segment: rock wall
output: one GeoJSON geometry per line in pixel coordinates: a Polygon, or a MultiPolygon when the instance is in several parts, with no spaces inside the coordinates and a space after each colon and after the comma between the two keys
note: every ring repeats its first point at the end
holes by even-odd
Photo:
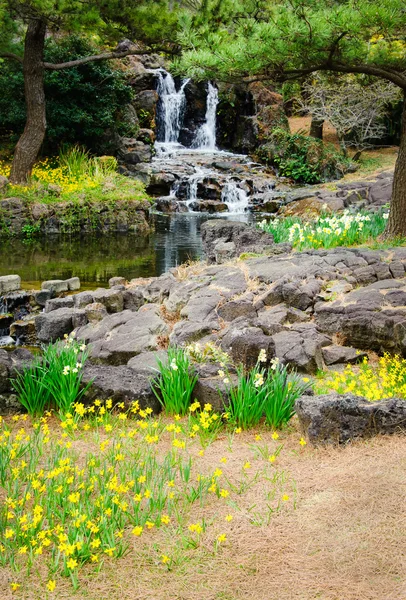
{"type": "Polygon", "coordinates": [[[123,233],[133,232],[142,233],[148,233],[150,229],[149,220],[150,203],[146,201],[125,201],[121,200],[114,202],[67,202],[39,203],[30,204],[16,197],[0,200],[0,235],[25,235],[31,227],[33,232],[45,235],[69,233],[89,233],[93,232],[108,233],[118,232],[123,233]]]}

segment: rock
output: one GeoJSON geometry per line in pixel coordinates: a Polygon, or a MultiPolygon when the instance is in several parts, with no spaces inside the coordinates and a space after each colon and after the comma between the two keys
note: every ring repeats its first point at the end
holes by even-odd
{"type": "Polygon", "coordinates": [[[93,299],[94,302],[103,304],[106,308],[108,313],[117,313],[123,311],[124,307],[124,301],[122,292],[118,290],[107,290],[101,288],[92,293],[93,299]]]}
{"type": "Polygon", "coordinates": [[[168,362],[168,356],[166,350],[160,350],[156,352],[144,352],[132,358],[128,361],[127,366],[135,372],[149,377],[156,376],[158,367],[157,360],[159,360],[166,366],[168,362]]]}
{"type": "Polygon", "coordinates": [[[68,290],[71,291],[76,291],[80,289],[80,279],[77,277],[74,277],[67,279],[66,282],[68,285],[68,290]]]}
{"type": "Polygon", "coordinates": [[[6,188],[8,186],[9,182],[8,178],[4,176],[0,176],[0,191],[2,191],[3,192],[6,188]]]}
{"type": "Polygon", "coordinates": [[[45,308],[45,314],[61,308],[74,308],[74,303],[72,295],[67,297],[51,299],[46,301],[45,308]]]}
{"type": "Polygon", "coordinates": [[[201,227],[201,232],[204,251],[207,257],[209,264],[217,262],[220,257],[217,246],[224,243],[228,244],[233,243],[235,247],[229,247],[234,256],[239,256],[242,252],[246,252],[266,253],[266,251],[274,246],[274,241],[272,235],[241,222],[235,221],[213,220],[206,221],[201,227]]]}
{"type": "Polygon", "coordinates": [[[93,297],[92,293],[84,291],[77,294],[73,295],[74,306],[77,308],[83,308],[87,305],[91,303],[93,303],[93,297]]]}
{"type": "Polygon", "coordinates": [[[169,337],[170,345],[185,345],[199,340],[213,332],[214,323],[206,322],[199,322],[181,321],[176,323],[169,337]]]}
{"type": "Polygon", "coordinates": [[[34,318],[27,320],[22,320],[16,321],[10,325],[10,335],[19,345],[34,346],[37,344],[36,327],[34,318]]]}
{"type": "Polygon", "coordinates": [[[302,428],[309,440],[314,444],[345,443],[353,439],[370,437],[377,434],[391,434],[403,431],[406,427],[406,402],[402,399],[393,398],[375,402],[368,402],[365,398],[349,394],[341,395],[335,394],[318,396],[304,396],[297,400],[295,408],[302,428]]]}
{"type": "Polygon", "coordinates": [[[313,324],[309,323],[310,324],[296,325],[289,329],[272,335],[272,339],[274,346],[274,355],[284,364],[288,364],[294,367],[298,370],[313,374],[319,369],[323,369],[322,347],[331,343],[331,339],[317,331],[313,324]]]}
{"type": "Polygon", "coordinates": [[[257,313],[253,306],[252,302],[242,299],[227,302],[218,308],[217,311],[218,316],[225,321],[231,322],[232,321],[239,317],[254,318],[257,316],[257,313]]]}
{"type": "Polygon", "coordinates": [[[108,284],[109,284],[109,288],[112,288],[118,285],[125,285],[126,281],[126,278],[117,276],[115,277],[110,278],[108,284]]]}
{"type": "Polygon", "coordinates": [[[155,204],[155,209],[160,212],[166,213],[181,212],[180,210],[181,206],[179,204],[173,196],[165,196],[156,199],[155,204]]]}
{"type": "Polygon", "coordinates": [[[367,354],[356,349],[351,347],[345,346],[332,345],[330,346],[326,346],[322,348],[322,353],[325,364],[328,366],[339,363],[351,364],[362,361],[364,357],[367,357],[367,354]]]}
{"type": "MultiPolygon", "coordinates": [[[[144,111],[144,113],[148,113],[149,118],[153,119],[155,115],[156,107],[159,98],[157,92],[153,89],[148,89],[138,93],[133,102],[133,103],[138,115],[140,111],[144,111]]],[[[143,122],[144,125],[144,119],[143,122]]]]}
{"type": "Polygon", "coordinates": [[[406,350],[406,281],[382,280],[362,288],[353,290],[340,299],[330,302],[320,302],[315,305],[315,319],[320,329],[329,333],[340,333],[347,344],[363,349],[367,349],[379,351],[388,350],[404,354],[406,350]]]}
{"type": "Polygon", "coordinates": [[[59,294],[59,293],[68,291],[69,289],[67,281],[61,280],[49,280],[42,283],[41,288],[43,290],[50,290],[53,295],[59,294]]]}
{"type": "Polygon", "coordinates": [[[218,212],[228,212],[228,206],[223,202],[212,200],[202,200],[200,201],[193,202],[189,204],[189,209],[193,211],[200,212],[207,212],[212,214],[218,212]]]}
{"type": "Polygon", "coordinates": [[[274,356],[274,342],[272,337],[265,335],[259,327],[252,326],[243,319],[236,319],[224,332],[221,342],[222,349],[229,353],[235,364],[242,364],[247,368],[253,368],[257,362],[260,351],[264,349],[269,357],[274,356]]]}
{"type": "Polygon", "coordinates": [[[137,136],[137,140],[143,141],[142,142],[147,145],[151,145],[154,144],[156,136],[155,137],[155,133],[152,129],[142,128],[138,132],[137,136]]]}
{"type": "Polygon", "coordinates": [[[11,358],[6,350],[0,349],[0,394],[3,394],[5,392],[9,392],[11,388],[9,380],[12,363],[11,358]]]}
{"type": "Polygon", "coordinates": [[[123,300],[124,310],[136,311],[145,303],[142,289],[133,288],[129,287],[123,291],[123,300]]]}
{"type": "Polygon", "coordinates": [[[169,328],[161,317],[159,306],[151,304],[141,307],[136,313],[128,310],[108,316],[96,323],[87,325],[77,331],[77,338],[90,344],[90,352],[92,361],[99,364],[121,365],[127,363],[129,359],[143,352],[157,350],[160,338],[169,334],[169,328]]]}
{"type": "Polygon", "coordinates": [[[100,321],[108,315],[107,310],[103,303],[98,302],[94,302],[86,305],[84,309],[89,323],[93,324],[94,323],[100,321]]]}
{"type": "Polygon", "coordinates": [[[370,203],[380,206],[385,204],[389,204],[392,194],[393,181],[390,179],[380,179],[373,183],[369,189],[368,199],[370,203]]]}
{"type": "Polygon", "coordinates": [[[74,327],[72,319],[75,311],[75,309],[69,308],[60,308],[48,313],[42,313],[35,318],[35,322],[38,340],[45,343],[55,342],[58,339],[62,339],[64,335],[72,332],[74,327]]]}
{"type": "Polygon", "coordinates": [[[193,391],[193,399],[200,402],[202,407],[207,403],[211,404],[214,411],[221,413],[226,409],[229,404],[229,388],[237,385],[238,381],[236,375],[231,375],[230,380],[226,385],[223,378],[217,375],[213,377],[199,377],[197,382],[193,391]]]}
{"type": "Polygon", "coordinates": [[[152,157],[152,151],[151,146],[137,140],[131,140],[131,145],[128,144],[125,149],[120,149],[119,154],[120,159],[127,165],[137,165],[138,163],[142,163],[151,161],[152,157]]]}
{"type": "Polygon", "coordinates": [[[47,289],[35,292],[34,297],[35,301],[39,306],[44,307],[45,307],[46,303],[49,299],[51,299],[52,294],[51,290],[47,289]]]}
{"type": "Polygon", "coordinates": [[[8,393],[5,395],[0,395],[0,415],[9,414],[16,414],[20,413],[24,410],[17,396],[17,395],[8,393]]]}
{"type": "Polygon", "coordinates": [[[21,280],[20,276],[16,275],[8,275],[0,277],[0,294],[2,294],[19,290],[21,286],[21,280]]]}
{"type": "Polygon", "coordinates": [[[149,377],[135,372],[127,366],[108,366],[92,365],[88,363],[85,365],[83,377],[83,384],[87,384],[92,381],[91,387],[86,396],[86,401],[91,401],[95,399],[112,399],[113,404],[123,402],[128,406],[134,401],[139,401],[141,408],[151,407],[154,412],[159,412],[161,407],[151,388],[149,377]]]}

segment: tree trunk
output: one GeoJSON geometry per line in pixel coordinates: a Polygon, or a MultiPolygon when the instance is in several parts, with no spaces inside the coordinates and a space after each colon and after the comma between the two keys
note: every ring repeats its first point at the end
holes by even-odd
{"type": "Polygon", "coordinates": [[[403,108],[400,141],[398,157],[395,166],[393,186],[389,217],[386,229],[384,233],[384,238],[397,237],[406,237],[406,90],[405,93],[403,108]]]}
{"type": "Polygon", "coordinates": [[[310,128],[310,131],[309,135],[314,138],[322,140],[323,138],[323,128],[324,120],[318,119],[314,117],[312,117],[310,128]]]}
{"type": "Polygon", "coordinates": [[[46,24],[39,20],[30,20],[26,33],[23,66],[26,110],[27,114],[25,128],[16,146],[10,177],[10,181],[15,184],[25,184],[30,174],[45,136],[46,128],[46,118],[44,84],[44,77],[43,54],[46,29],[46,24]]]}

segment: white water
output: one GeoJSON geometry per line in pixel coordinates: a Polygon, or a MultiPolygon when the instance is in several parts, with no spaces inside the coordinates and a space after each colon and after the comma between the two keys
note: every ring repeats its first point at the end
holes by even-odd
{"type": "Polygon", "coordinates": [[[221,200],[223,202],[227,205],[229,213],[244,213],[248,206],[248,197],[246,191],[238,187],[235,182],[229,181],[225,183],[222,189],[221,200]]]}
{"type": "Polygon", "coordinates": [[[216,150],[216,114],[217,106],[219,101],[218,96],[218,90],[209,81],[208,86],[207,104],[205,118],[205,122],[198,130],[194,141],[193,142],[192,147],[198,150],[216,150]]]}
{"type": "Polygon", "coordinates": [[[157,70],[158,78],[158,85],[157,89],[161,102],[161,117],[163,122],[164,134],[163,142],[166,144],[177,144],[182,123],[186,103],[185,88],[190,79],[183,80],[180,88],[177,92],[174,80],[170,73],[162,69],[157,70]]]}

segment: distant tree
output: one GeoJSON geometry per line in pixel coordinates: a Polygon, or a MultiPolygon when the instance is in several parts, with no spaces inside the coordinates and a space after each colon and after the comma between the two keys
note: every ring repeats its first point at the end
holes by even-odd
{"type": "Polygon", "coordinates": [[[333,78],[319,73],[303,84],[303,94],[298,100],[303,112],[312,115],[312,123],[330,122],[336,130],[344,155],[347,151],[347,147],[356,147],[360,152],[386,136],[387,131],[385,121],[390,106],[397,102],[401,95],[400,89],[392,83],[381,79],[362,81],[357,76],[349,75],[333,78]]]}
{"type": "Polygon", "coordinates": [[[14,60],[21,64],[23,72],[26,108],[26,122],[24,130],[16,146],[10,178],[13,183],[26,183],[44,139],[47,125],[44,85],[44,71],[59,71],[97,61],[122,58],[129,55],[144,54],[158,49],[172,54],[177,50],[171,41],[174,37],[177,25],[177,11],[168,9],[167,0],[138,0],[131,2],[124,0],[89,0],[85,2],[81,0],[0,0],[0,27],[2,34],[0,40],[0,58],[14,60]],[[44,47],[46,37],[57,32],[75,32],[95,36],[109,43],[113,50],[62,62],[48,62],[44,60],[44,47]],[[137,46],[125,43],[117,46],[117,41],[125,37],[129,37],[140,42],[137,46]],[[24,51],[20,53],[21,40],[24,40],[24,51]]]}
{"type": "MultiPolygon", "coordinates": [[[[176,67],[196,78],[215,78],[227,81],[245,80],[284,81],[301,78],[317,71],[362,74],[391,82],[406,94],[406,12],[404,0],[273,0],[206,0],[198,14],[185,16],[178,39],[186,52],[176,67]]],[[[395,170],[390,215],[386,232],[387,236],[406,236],[406,99],[403,112],[399,153],[395,170]]]]}

